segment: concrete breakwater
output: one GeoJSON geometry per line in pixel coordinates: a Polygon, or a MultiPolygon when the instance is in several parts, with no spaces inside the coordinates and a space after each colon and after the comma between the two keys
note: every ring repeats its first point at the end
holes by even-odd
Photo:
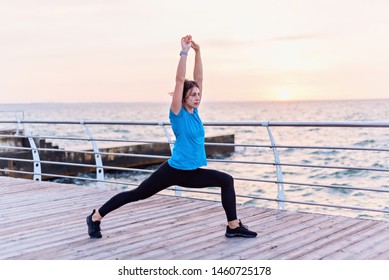
{"type": "MultiPolygon", "coordinates": [[[[79,174],[96,172],[96,161],[93,149],[79,150],[70,150],[63,149],[41,138],[33,138],[38,150],[34,151],[39,154],[39,161],[43,180],[46,180],[62,176],[74,176],[79,174]]],[[[167,157],[171,155],[170,148],[168,143],[153,143],[149,144],[124,145],[116,147],[98,148],[105,173],[114,171],[116,167],[133,168],[140,168],[162,163],[167,158],[160,158],[156,156],[163,156],[167,157]]],[[[6,176],[29,179],[33,178],[34,164],[38,164],[33,158],[33,152],[27,137],[14,137],[13,135],[5,136],[3,131],[0,140],[0,176],[6,176]]],[[[208,157],[224,154],[228,154],[234,152],[234,146],[225,144],[233,144],[235,139],[233,134],[226,135],[207,137],[205,143],[216,143],[214,144],[206,145],[206,153],[208,157]]]]}

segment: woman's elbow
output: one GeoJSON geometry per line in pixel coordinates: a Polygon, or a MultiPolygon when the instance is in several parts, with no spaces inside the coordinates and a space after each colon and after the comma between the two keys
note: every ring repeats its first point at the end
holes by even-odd
{"type": "Polygon", "coordinates": [[[184,84],[185,80],[185,78],[184,77],[176,76],[176,83],[179,84],[184,84]]]}

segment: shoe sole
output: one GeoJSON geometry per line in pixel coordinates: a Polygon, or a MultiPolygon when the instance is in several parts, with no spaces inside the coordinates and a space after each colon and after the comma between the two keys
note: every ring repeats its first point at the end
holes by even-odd
{"type": "Polygon", "coordinates": [[[228,238],[240,237],[247,238],[254,238],[257,236],[255,235],[256,236],[250,235],[246,235],[231,233],[227,233],[224,235],[228,238]]]}

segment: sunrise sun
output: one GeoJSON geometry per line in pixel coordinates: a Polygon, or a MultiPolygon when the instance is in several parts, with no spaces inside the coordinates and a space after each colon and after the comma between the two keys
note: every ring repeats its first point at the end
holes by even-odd
{"type": "Polygon", "coordinates": [[[279,91],[278,94],[278,99],[282,101],[286,101],[290,99],[291,95],[290,90],[288,89],[283,89],[279,91]]]}

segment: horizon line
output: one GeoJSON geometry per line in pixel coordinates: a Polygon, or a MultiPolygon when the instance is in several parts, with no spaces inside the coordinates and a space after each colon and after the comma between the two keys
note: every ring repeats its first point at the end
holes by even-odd
{"type": "MultiPolygon", "coordinates": [[[[389,98],[358,98],[356,99],[306,99],[284,100],[242,100],[244,101],[236,100],[226,100],[228,101],[223,100],[217,101],[219,100],[209,100],[205,103],[283,103],[306,102],[334,102],[357,101],[370,101],[389,100],[389,98]]],[[[64,101],[66,102],[58,101],[50,101],[24,102],[26,103],[20,102],[14,102],[0,103],[0,105],[27,105],[50,104],[116,104],[120,103],[121,104],[125,103],[130,104],[149,103],[154,104],[169,103],[170,101],[82,101],[78,102],[64,101]]]]}

